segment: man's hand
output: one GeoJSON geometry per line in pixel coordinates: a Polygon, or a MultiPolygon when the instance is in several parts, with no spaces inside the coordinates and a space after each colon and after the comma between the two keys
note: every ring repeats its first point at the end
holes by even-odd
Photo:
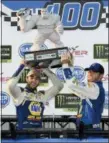
{"type": "Polygon", "coordinates": [[[21,8],[16,14],[17,17],[21,17],[22,16],[26,17],[30,15],[31,13],[30,9],[26,8],[21,8]]]}
{"type": "Polygon", "coordinates": [[[31,65],[27,64],[29,63],[23,59],[22,59],[20,63],[21,64],[25,65],[27,67],[31,68],[31,65]]]}
{"type": "Polygon", "coordinates": [[[59,34],[63,34],[64,30],[62,24],[61,24],[57,26],[56,30],[59,34]]]}
{"type": "Polygon", "coordinates": [[[71,53],[69,52],[65,53],[61,55],[61,60],[62,64],[69,64],[67,65],[73,66],[73,57],[71,53]]]}

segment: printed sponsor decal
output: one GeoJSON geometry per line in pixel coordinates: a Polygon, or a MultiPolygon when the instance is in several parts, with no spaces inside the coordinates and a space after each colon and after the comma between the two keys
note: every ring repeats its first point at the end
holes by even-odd
{"type": "Polygon", "coordinates": [[[8,63],[12,62],[12,46],[10,45],[3,45],[1,46],[0,55],[1,56],[0,61],[3,63],[8,63]]]}
{"type": "Polygon", "coordinates": [[[0,73],[0,82],[2,83],[6,83],[10,78],[10,77],[2,75],[5,73],[1,72],[3,73],[0,73]]]}
{"type": "Polygon", "coordinates": [[[39,102],[31,102],[28,108],[29,108],[29,110],[32,116],[33,115],[36,116],[34,115],[39,115],[40,117],[41,111],[41,107],[39,102]]]}
{"type": "Polygon", "coordinates": [[[76,96],[73,94],[58,94],[55,98],[55,108],[78,108],[78,104],[80,104],[80,98],[76,96]]]}
{"type": "Polygon", "coordinates": [[[55,108],[57,109],[61,109],[65,112],[75,112],[77,114],[80,108],[81,101],[79,97],[78,97],[74,94],[57,94],[59,95],[55,96],[55,108]]]}
{"type": "Polygon", "coordinates": [[[80,46],[76,46],[74,47],[70,47],[68,48],[70,52],[72,55],[72,56],[77,57],[83,57],[88,55],[88,51],[86,49],[82,50],[79,50],[78,47],[80,46]]]}
{"type": "Polygon", "coordinates": [[[109,44],[95,44],[94,47],[94,59],[108,59],[109,55],[109,44]]]}
{"type": "MultiPolygon", "coordinates": [[[[75,67],[71,68],[72,73],[72,77],[71,78],[75,77],[77,80],[81,82],[82,81],[85,79],[85,74],[86,74],[83,68],[79,66],[73,66],[75,67]]],[[[63,81],[64,81],[64,77],[63,73],[62,68],[59,68],[56,70],[56,74],[59,79],[63,81]]]]}
{"type": "MultiPolygon", "coordinates": [[[[23,58],[25,53],[26,52],[30,52],[30,49],[32,45],[32,43],[25,43],[23,44],[19,47],[18,52],[21,58],[23,58]]],[[[41,50],[48,49],[48,47],[44,44],[41,46],[41,50]]],[[[33,61],[34,57],[31,55],[32,56],[28,57],[28,59],[32,59],[33,61]]],[[[30,54],[29,53],[29,55],[30,55],[30,54]]]]}
{"type": "Polygon", "coordinates": [[[5,92],[1,91],[1,99],[0,97],[1,104],[1,108],[3,108],[7,107],[10,102],[10,96],[5,92]]]}

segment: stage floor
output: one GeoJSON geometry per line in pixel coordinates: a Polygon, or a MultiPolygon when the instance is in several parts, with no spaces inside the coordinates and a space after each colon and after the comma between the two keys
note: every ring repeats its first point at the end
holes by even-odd
{"type": "Polygon", "coordinates": [[[71,142],[70,143],[74,142],[77,143],[86,143],[86,142],[90,143],[94,142],[92,143],[108,143],[109,139],[97,138],[93,138],[83,139],[83,140],[68,138],[70,139],[61,138],[63,139],[51,139],[45,138],[43,139],[28,139],[14,140],[10,139],[6,140],[2,140],[2,143],[59,143],[57,142],[62,143],[64,142],[65,143],[71,142]]]}

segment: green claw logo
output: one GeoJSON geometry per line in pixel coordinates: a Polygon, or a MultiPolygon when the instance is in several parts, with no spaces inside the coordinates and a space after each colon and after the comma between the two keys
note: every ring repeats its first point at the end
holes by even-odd
{"type": "Polygon", "coordinates": [[[103,61],[107,61],[109,55],[108,48],[109,50],[109,45],[107,44],[95,44],[94,47],[94,59],[102,59],[103,61]]]}

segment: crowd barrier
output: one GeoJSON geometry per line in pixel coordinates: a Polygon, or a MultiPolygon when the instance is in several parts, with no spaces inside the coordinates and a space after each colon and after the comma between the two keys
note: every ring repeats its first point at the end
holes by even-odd
{"type": "MultiPolygon", "coordinates": [[[[67,138],[79,138],[79,131],[76,126],[76,118],[74,115],[73,117],[67,116],[58,116],[54,117],[50,116],[44,116],[43,121],[43,126],[42,128],[32,129],[28,129],[17,131],[19,130],[15,130],[15,126],[17,122],[17,117],[13,116],[2,116],[1,124],[2,130],[2,134],[1,134],[3,139],[14,138],[18,135],[32,135],[33,138],[41,138],[45,137],[50,138],[62,138],[60,137],[67,138]]],[[[91,137],[89,136],[98,137],[108,138],[109,136],[109,118],[107,117],[102,117],[100,127],[101,125],[101,130],[85,130],[84,133],[84,138],[91,137]]]]}

